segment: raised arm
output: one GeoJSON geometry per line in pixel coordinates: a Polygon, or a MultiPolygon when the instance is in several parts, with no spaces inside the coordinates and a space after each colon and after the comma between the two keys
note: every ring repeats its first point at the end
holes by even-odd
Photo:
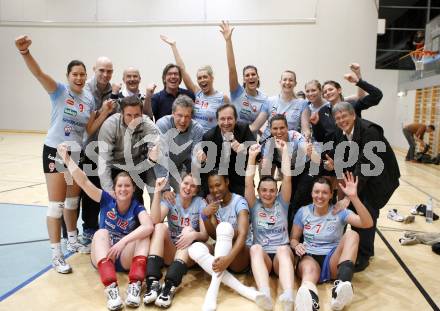
{"type": "Polygon", "coordinates": [[[160,34],[160,38],[171,47],[176,63],[180,68],[182,72],[182,78],[184,83],[186,87],[194,93],[195,93],[201,89],[195,84],[193,82],[191,78],[186,69],[186,67],[176,45],[176,41],[171,39],[166,36],[160,34]]]}
{"type": "Polygon", "coordinates": [[[43,72],[37,62],[31,54],[29,48],[32,43],[31,38],[25,35],[19,37],[15,39],[15,44],[18,50],[22,56],[28,68],[34,76],[48,93],[52,93],[56,91],[57,87],[57,83],[50,76],[43,72]]]}
{"type": "Polygon", "coordinates": [[[90,115],[90,117],[88,122],[86,126],[86,130],[88,135],[92,135],[100,128],[103,123],[112,112],[115,108],[115,102],[111,99],[107,99],[103,104],[100,110],[96,111],[93,111],[90,115]]]}
{"type": "Polygon", "coordinates": [[[157,86],[153,82],[153,84],[148,85],[146,89],[146,95],[144,101],[143,109],[143,113],[150,117],[151,120],[154,120],[154,116],[152,108],[152,98],[154,94],[154,91],[157,86]]]}
{"type": "Polygon", "coordinates": [[[162,191],[166,185],[167,181],[165,177],[161,177],[156,180],[153,199],[151,205],[151,210],[150,212],[153,223],[156,224],[161,223],[164,219],[168,212],[168,208],[167,207],[160,204],[162,196],[162,191]]]}
{"type": "Polygon", "coordinates": [[[261,152],[261,146],[258,144],[254,144],[249,148],[249,152],[248,163],[246,170],[245,183],[245,198],[249,206],[249,209],[253,207],[256,201],[254,178],[257,165],[256,162],[257,155],[261,152]]]}
{"type": "Polygon", "coordinates": [[[254,122],[249,125],[250,130],[254,133],[255,133],[260,130],[260,129],[264,124],[267,120],[269,115],[267,112],[260,112],[257,116],[257,117],[254,121],[254,122]]]}
{"type": "Polygon", "coordinates": [[[291,158],[288,150],[287,143],[281,140],[276,140],[275,144],[276,148],[281,150],[282,157],[281,170],[283,176],[281,189],[280,191],[282,198],[284,202],[288,203],[290,202],[292,189],[291,184],[291,158]]]}
{"type": "Polygon", "coordinates": [[[359,79],[354,73],[351,73],[344,75],[344,78],[351,83],[356,84],[360,88],[364,90],[368,95],[358,99],[353,105],[357,113],[362,110],[364,110],[376,105],[378,105],[383,96],[382,91],[362,79],[359,79]]]}
{"type": "Polygon", "coordinates": [[[234,28],[230,26],[228,22],[222,21],[220,32],[222,33],[226,43],[226,50],[228,66],[229,76],[229,84],[231,93],[237,90],[239,86],[238,78],[233,48],[232,39],[232,33],[234,28]]]}
{"type": "Polygon", "coordinates": [[[347,218],[347,223],[356,227],[361,228],[369,228],[373,226],[373,222],[372,218],[370,214],[364,205],[360,200],[357,194],[357,190],[358,180],[351,172],[347,172],[344,176],[344,184],[338,183],[341,189],[348,198],[349,198],[355,209],[357,214],[350,214],[347,218]]]}
{"type": "MultiPolygon", "coordinates": [[[[357,87],[357,93],[354,95],[352,95],[345,97],[346,102],[347,101],[356,101],[362,98],[367,95],[367,92],[361,88],[359,87],[357,87]]],[[[350,67],[350,69],[356,76],[358,80],[362,79],[361,71],[360,66],[358,63],[351,63],[349,67],[350,67]]]]}
{"type": "Polygon", "coordinates": [[[304,136],[306,140],[307,141],[311,141],[311,131],[310,126],[311,128],[310,121],[311,113],[309,108],[307,107],[302,111],[301,116],[301,132],[304,136]]]}
{"type": "Polygon", "coordinates": [[[58,154],[60,155],[67,167],[74,180],[79,186],[83,191],[85,191],[88,196],[96,202],[101,202],[102,190],[98,188],[90,181],[86,175],[71,158],[68,152],[68,146],[65,144],[60,144],[57,149],[58,154]]]}

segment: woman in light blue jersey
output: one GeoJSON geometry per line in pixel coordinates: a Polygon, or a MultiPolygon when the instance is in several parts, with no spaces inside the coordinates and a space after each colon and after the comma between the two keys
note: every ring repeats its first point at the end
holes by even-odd
{"type": "Polygon", "coordinates": [[[229,26],[228,22],[223,22],[220,26],[220,30],[226,42],[226,49],[229,73],[229,83],[231,98],[231,102],[236,106],[238,114],[238,120],[249,124],[252,132],[256,133],[269,115],[269,102],[267,96],[258,89],[260,85],[260,81],[257,69],[254,65],[248,65],[243,68],[243,87],[239,83],[232,42],[232,33],[234,28],[229,26]],[[264,121],[255,121],[258,119],[264,121]]]}
{"type": "Polygon", "coordinates": [[[77,212],[80,189],[75,183],[66,184],[64,173],[65,169],[62,160],[57,153],[56,149],[59,144],[65,142],[70,144],[72,150],[77,151],[74,155],[78,161],[80,150],[81,152],[84,133],[92,134],[100,126],[112,109],[111,101],[104,105],[98,118],[96,116],[93,95],[84,89],[87,75],[85,66],[81,61],[73,60],[67,65],[67,84],[57,82],[42,70],[37,62],[31,54],[29,48],[33,41],[27,36],[20,36],[15,40],[15,44],[29,70],[50,96],[52,109],[51,113],[50,124],[43,148],[43,170],[45,174],[49,200],[49,204],[47,212],[47,226],[52,252],[52,266],[58,273],[68,273],[72,271],[71,267],[65,262],[60,243],[61,227],[61,218],[64,217],[68,233],[67,250],[76,252],[82,245],[78,242],[76,228],[77,212]]]}
{"type": "Polygon", "coordinates": [[[321,177],[316,180],[313,186],[312,195],[313,203],[302,207],[295,216],[290,245],[300,258],[296,273],[302,280],[295,302],[296,310],[319,310],[319,305],[316,283],[335,280],[332,292],[331,309],[336,310],[341,310],[350,303],[353,297],[352,280],[359,242],[359,235],[354,230],[347,230],[344,234],[344,226],[348,224],[361,228],[368,228],[373,225],[373,221],[368,211],[357,195],[358,180],[349,172],[344,177],[343,182],[339,186],[355,208],[357,214],[347,209],[337,212],[334,206],[330,204],[332,193],[331,184],[328,179],[321,177]],[[300,242],[300,237],[304,235],[304,242],[300,242]]]}
{"type": "Polygon", "coordinates": [[[328,104],[322,97],[322,88],[320,82],[317,80],[310,80],[312,81],[308,81],[305,85],[305,91],[306,97],[309,103],[309,105],[308,105],[312,118],[324,105],[328,104]]]}
{"type": "Polygon", "coordinates": [[[213,69],[208,65],[202,67],[197,70],[197,86],[192,80],[186,69],[185,65],[176,45],[177,42],[161,34],[161,39],[165,42],[170,45],[177,65],[181,68],[183,80],[187,88],[195,94],[195,100],[193,118],[195,120],[202,125],[206,132],[217,125],[216,114],[217,108],[226,103],[230,103],[228,96],[214,89],[213,83],[214,81],[213,69]]]}
{"type": "MultiPolygon", "coordinates": [[[[306,100],[296,97],[294,89],[297,83],[296,80],[296,75],[294,71],[289,70],[285,70],[282,74],[279,82],[281,89],[279,94],[269,98],[270,110],[269,120],[276,115],[284,115],[287,121],[288,126],[288,130],[293,130],[302,133],[308,142],[311,135],[309,119],[310,117],[310,112],[308,109],[308,104],[306,100]]],[[[264,139],[270,135],[270,129],[267,127],[261,139],[264,139]]],[[[259,117],[256,122],[258,126],[262,126],[266,120],[259,117]]]]}
{"type": "Polygon", "coordinates": [[[204,199],[197,196],[198,188],[192,175],[188,174],[182,178],[178,193],[175,198],[175,203],[171,204],[167,200],[163,200],[161,194],[167,182],[165,177],[160,178],[156,181],[155,194],[151,206],[151,214],[155,227],[151,242],[150,252],[148,257],[147,270],[146,291],[143,298],[144,304],[147,305],[154,302],[156,306],[166,308],[170,306],[175,292],[187,271],[194,263],[189,257],[188,252],[188,248],[193,242],[198,241],[205,242],[209,239],[201,217],[201,211],[206,207],[206,203],[204,199]],[[164,264],[168,266],[163,286],[161,287],[159,282],[162,276],[161,269],[164,264]],[[162,223],[167,216],[168,225],[162,223]]]}
{"type": "Polygon", "coordinates": [[[281,189],[278,194],[277,183],[272,176],[262,176],[257,188],[258,199],[255,194],[254,179],[256,168],[256,159],[262,147],[257,144],[250,147],[246,178],[245,197],[249,205],[253,231],[253,244],[250,250],[252,271],[259,291],[264,294],[264,303],[258,304],[268,310],[272,310],[273,306],[269,283],[269,275],[272,270],[278,275],[281,287],[283,291],[278,300],[283,306],[282,310],[293,310],[294,296],[293,290],[294,282],[293,254],[289,244],[288,219],[288,212],[291,193],[291,184],[290,167],[291,161],[287,142],[280,140],[276,140],[275,144],[282,154],[282,165],[283,177],[281,189]]]}

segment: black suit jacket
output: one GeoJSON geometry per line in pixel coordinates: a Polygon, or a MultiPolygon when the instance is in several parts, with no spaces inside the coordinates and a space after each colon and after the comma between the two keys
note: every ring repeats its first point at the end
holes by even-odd
{"type": "MultiPolygon", "coordinates": [[[[386,204],[395,190],[399,185],[399,181],[400,173],[397,161],[393,150],[384,136],[383,129],[378,125],[372,122],[357,117],[355,121],[352,141],[358,144],[359,148],[359,156],[355,164],[347,169],[359,178],[358,191],[359,198],[367,205],[371,207],[380,209],[386,204]],[[364,151],[369,148],[365,148],[366,144],[373,141],[383,142],[386,147],[385,152],[379,152],[376,147],[372,149],[374,154],[383,162],[384,167],[381,173],[377,176],[365,176],[361,166],[369,165],[371,171],[374,166],[371,160],[371,156],[368,156],[364,151]]],[[[342,130],[338,129],[335,134],[335,148],[339,142],[347,141],[347,137],[343,134],[342,130]]],[[[344,157],[347,158],[347,152],[344,157]]]]}
{"type": "MultiPolygon", "coordinates": [[[[244,194],[245,180],[245,176],[236,171],[235,166],[237,155],[235,151],[231,149],[229,159],[229,165],[227,165],[228,159],[224,156],[222,159],[223,139],[219,125],[204,134],[202,140],[214,142],[217,148],[215,163],[215,168],[219,168],[221,164],[226,165],[228,171],[229,183],[229,187],[232,192],[239,194],[243,196],[244,194]]],[[[250,130],[248,124],[238,121],[233,131],[234,137],[240,144],[246,141],[252,141],[256,142],[256,138],[250,130]]],[[[204,195],[208,194],[207,174],[202,174],[202,191],[204,195]]],[[[247,166],[247,155],[245,164],[247,166]]],[[[242,170],[245,171],[246,167],[243,167],[242,170]]],[[[205,147],[205,152],[207,155],[207,151],[205,147]]],[[[207,161],[211,161],[208,157],[207,161]]]]}

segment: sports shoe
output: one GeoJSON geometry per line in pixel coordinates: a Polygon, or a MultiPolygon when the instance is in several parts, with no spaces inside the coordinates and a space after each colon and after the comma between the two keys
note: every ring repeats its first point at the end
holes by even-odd
{"type": "Polygon", "coordinates": [[[302,286],[298,289],[295,301],[295,310],[298,311],[311,311],[309,310],[315,311],[319,310],[320,306],[319,305],[319,299],[316,293],[304,286],[302,286]]]}
{"type": "Polygon", "coordinates": [[[350,304],[353,298],[353,290],[351,282],[347,281],[344,281],[336,280],[332,289],[332,293],[331,306],[332,310],[342,310],[346,305],[350,304]]]}
{"type": "Polygon", "coordinates": [[[139,307],[141,299],[141,295],[142,283],[139,281],[135,282],[133,282],[128,284],[127,291],[127,296],[125,302],[126,305],[130,307],[139,307]]]}
{"type": "Polygon", "coordinates": [[[55,271],[62,274],[67,274],[72,272],[72,269],[68,263],[66,263],[66,262],[63,255],[58,255],[60,256],[56,256],[52,257],[52,265],[55,271]]]}
{"type": "Polygon", "coordinates": [[[105,288],[105,292],[107,296],[107,308],[112,311],[122,309],[123,307],[123,303],[119,294],[119,289],[116,283],[113,283],[105,288]]]}
{"type": "Polygon", "coordinates": [[[66,246],[67,251],[74,253],[75,252],[77,252],[84,246],[77,240],[73,242],[72,242],[68,240],[67,239],[66,246]]]}
{"type": "Polygon", "coordinates": [[[155,305],[159,307],[166,308],[167,308],[171,305],[176,289],[176,288],[171,282],[167,281],[166,281],[162,288],[160,295],[159,295],[155,301],[155,305]]]}
{"type": "Polygon", "coordinates": [[[158,280],[154,280],[148,279],[147,282],[147,289],[143,297],[143,303],[146,305],[155,302],[160,293],[161,289],[161,288],[160,284],[158,280]]]}
{"type": "Polygon", "coordinates": [[[273,308],[273,302],[271,297],[263,293],[259,292],[256,297],[255,300],[256,303],[261,309],[266,310],[272,310],[273,308]]]}
{"type": "Polygon", "coordinates": [[[389,219],[398,222],[402,222],[404,221],[404,217],[398,213],[397,209],[391,209],[388,211],[387,218],[389,219]]]}

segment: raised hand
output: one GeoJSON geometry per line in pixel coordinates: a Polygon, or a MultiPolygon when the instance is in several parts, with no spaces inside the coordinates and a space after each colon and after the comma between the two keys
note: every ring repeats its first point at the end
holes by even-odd
{"type": "Polygon", "coordinates": [[[357,63],[351,63],[350,66],[350,70],[354,73],[355,73],[359,80],[360,78],[361,80],[361,72],[360,65],[357,63]]]}
{"type": "Polygon", "coordinates": [[[231,40],[232,35],[234,28],[235,27],[230,27],[229,22],[227,21],[222,21],[221,25],[220,26],[220,32],[221,32],[223,36],[226,41],[231,40]]]}
{"type": "Polygon", "coordinates": [[[339,183],[339,185],[341,189],[344,193],[350,200],[355,197],[357,196],[357,189],[358,181],[357,177],[352,174],[351,172],[346,172],[344,175],[344,183],[339,183]]]}
{"type": "Polygon", "coordinates": [[[280,139],[275,139],[275,147],[281,151],[284,151],[287,147],[287,143],[284,141],[280,139]]]}
{"type": "Polygon", "coordinates": [[[196,159],[199,163],[203,163],[206,162],[207,158],[206,154],[205,153],[202,149],[199,149],[196,153],[196,159]]]}
{"type": "Polygon", "coordinates": [[[158,143],[156,143],[150,150],[148,154],[148,158],[153,162],[157,162],[159,158],[160,148],[160,144],[158,143]]]}
{"type": "Polygon", "coordinates": [[[344,75],[344,79],[345,79],[349,82],[355,84],[359,82],[359,77],[353,72],[351,73],[349,73],[344,75]]]}
{"type": "Polygon", "coordinates": [[[251,158],[255,159],[257,156],[261,151],[261,145],[257,144],[253,144],[255,145],[250,146],[249,151],[249,158],[251,158]]]}
{"type": "Polygon", "coordinates": [[[331,171],[334,170],[334,160],[327,154],[325,154],[327,160],[324,160],[324,167],[327,171],[331,171]]]}
{"type": "Polygon", "coordinates": [[[29,48],[32,43],[32,40],[26,34],[15,39],[15,44],[17,48],[20,52],[27,52],[29,48]]]}
{"type": "Polygon", "coordinates": [[[146,89],[146,96],[148,97],[152,97],[154,93],[154,91],[157,86],[157,85],[153,83],[154,84],[149,84],[146,89]]]}
{"type": "Polygon", "coordinates": [[[155,190],[154,188],[155,193],[161,192],[164,188],[167,183],[167,178],[165,177],[161,177],[157,179],[155,185],[155,190]]]}
{"type": "Polygon", "coordinates": [[[171,46],[176,45],[176,41],[164,35],[160,35],[161,40],[170,45],[171,46]]]}
{"type": "Polygon", "coordinates": [[[119,94],[120,91],[122,87],[122,84],[120,83],[112,83],[112,93],[115,94],[119,94]]]}
{"type": "Polygon", "coordinates": [[[70,157],[68,153],[68,145],[64,143],[57,145],[57,152],[64,162],[65,163],[67,163],[68,162],[70,157]]]}

